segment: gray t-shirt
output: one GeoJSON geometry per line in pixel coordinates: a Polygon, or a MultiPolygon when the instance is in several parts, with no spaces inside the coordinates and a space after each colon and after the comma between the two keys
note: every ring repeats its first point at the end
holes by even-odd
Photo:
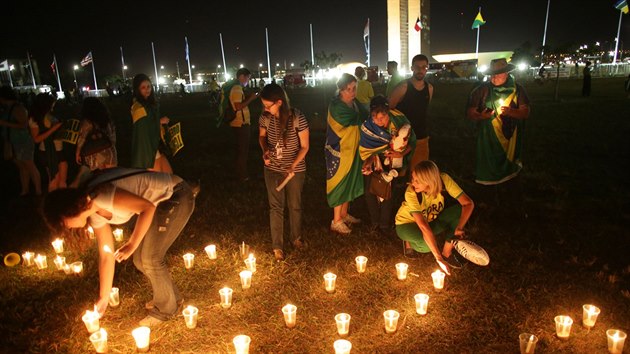
{"type": "Polygon", "coordinates": [[[113,207],[113,200],[116,189],[119,188],[141,197],[149,201],[157,206],[161,202],[168,199],[172,196],[174,186],[182,180],[179,177],[165,173],[150,172],[135,175],[114,181],[103,187],[93,201],[98,207],[112,213],[112,218],[108,219],[96,213],[89,217],[89,224],[94,228],[98,228],[102,227],[106,224],[123,224],[130,220],[134,213],[124,210],[117,209],[113,207]]]}

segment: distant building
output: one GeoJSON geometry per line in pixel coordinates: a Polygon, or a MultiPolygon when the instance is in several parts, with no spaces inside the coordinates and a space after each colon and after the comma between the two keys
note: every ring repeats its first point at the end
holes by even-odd
{"type": "Polygon", "coordinates": [[[412,57],[421,53],[426,55],[431,59],[430,42],[430,0],[387,0],[388,30],[388,61],[395,61],[399,63],[399,68],[409,72],[412,57]],[[422,30],[418,32],[414,28],[419,17],[422,25],[422,30]]]}

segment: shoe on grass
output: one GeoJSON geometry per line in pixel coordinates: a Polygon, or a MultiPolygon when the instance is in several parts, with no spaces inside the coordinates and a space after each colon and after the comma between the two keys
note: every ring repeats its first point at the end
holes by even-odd
{"type": "Polygon", "coordinates": [[[353,216],[349,214],[347,214],[342,220],[344,223],[349,224],[358,224],[362,222],[362,220],[353,216]]]}
{"type": "Polygon", "coordinates": [[[304,250],[307,248],[307,244],[300,239],[296,239],[298,240],[294,240],[292,243],[295,249],[300,250],[304,250]]]}
{"type": "Polygon", "coordinates": [[[442,256],[444,263],[446,263],[449,267],[454,269],[458,269],[462,268],[462,264],[456,256],[455,253],[457,252],[452,252],[450,256],[448,257],[446,257],[442,256]]]}
{"type": "Polygon", "coordinates": [[[150,315],[148,315],[143,319],[139,322],[140,326],[145,326],[150,328],[158,326],[165,322],[165,321],[159,319],[150,315]]]}
{"type": "Polygon", "coordinates": [[[420,253],[414,250],[408,242],[404,241],[403,242],[403,253],[406,258],[415,259],[415,258],[419,258],[420,254],[420,253]]]}
{"type": "Polygon", "coordinates": [[[273,251],[275,260],[278,262],[279,262],[284,260],[284,252],[280,249],[274,249],[273,251]]]}
{"type": "Polygon", "coordinates": [[[331,231],[342,235],[348,235],[351,233],[351,229],[348,226],[344,221],[336,222],[333,220],[330,227],[331,231]]]}

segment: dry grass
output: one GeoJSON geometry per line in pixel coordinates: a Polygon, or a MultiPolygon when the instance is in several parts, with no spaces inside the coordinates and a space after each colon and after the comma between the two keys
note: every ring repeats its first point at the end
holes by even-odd
{"type": "MultiPolygon", "coordinates": [[[[252,136],[250,170],[254,180],[242,185],[230,181],[230,130],[212,128],[211,112],[202,96],[162,99],[163,111],[183,123],[186,146],[174,160],[175,172],[187,178],[201,178],[203,189],[189,225],[170,250],[168,257],[174,279],[187,300],[201,311],[197,329],[187,329],[181,316],[152,331],[152,352],[215,353],[233,352],[231,341],[236,334],[248,334],[252,339],[251,352],[296,353],[332,352],[332,342],[338,338],[333,317],[343,311],[352,315],[350,339],[354,353],[512,353],[518,351],[518,334],[527,331],[539,336],[538,352],[605,353],[607,328],[630,330],[630,277],[628,255],[628,233],[624,228],[629,219],[628,156],[629,104],[624,98],[619,80],[594,80],[593,97],[587,101],[578,97],[580,82],[563,81],[564,102],[551,102],[552,87],[528,86],[533,108],[532,118],[527,127],[524,184],[528,220],[519,224],[505,217],[510,205],[476,209],[470,228],[471,237],[488,250],[492,260],[487,268],[467,264],[447,279],[445,291],[434,291],[430,274],[437,267],[429,255],[416,260],[404,260],[398,238],[383,238],[361,225],[348,237],[333,236],[327,229],[331,213],[325,203],[323,157],[323,121],[326,98],[332,94],[332,88],[291,92],[293,103],[307,113],[312,128],[311,149],[308,158],[308,176],[304,192],[304,236],[310,247],[300,253],[288,248],[286,263],[273,262],[268,226],[267,201],[258,149],[252,136]],[[244,241],[252,247],[258,264],[251,289],[241,290],[238,274],[245,266],[238,254],[238,244],[244,241]],[[603,310],[594,329],[589,332],[581,326],[581,305],[594,302],[603,310]],[[556,339],[553,318],[559,314],[571,315],[575,322],[569,341],[556,339]],[[398,332],[392,335],[384,334],[382,312],[393,308],[401,313],[398,332]],[[298,306],[298,327],[286,329],[280,307],[290,302],[298,306]],[[430,294],[428,315],[416,315],[412,295],[421,292],[430,294]],[[234,288],[234,303],[230,309],[220,308],[218,290],[224,286],[234,288]],[[402,260],[408,262],[414,275],[405,281],[396,281],[394,265],[402,260]],[[338,275],[336,293],[325,293],[322,275],[330,270],[338,275]],[[366,274],[357,274],[353,260],[359,253],[369,258],[366,274]],[[211,242],[218,246],[219,259],[211,261],[202,249],[211,242]],[[189,251],[196,255],[194,269],[185,270],[181,256],[189,251]]],[[[2,214],[3,251],[33,250],[49,254],[49,268],[43,271],[19,266],[0,270],[0,331],[0,352],[86,352],[92,349],[80,316],[92,306],[98,289],[95,250],[80,255],[67,251],[67,261],[82,259],[85,264],[85,275],[76,278],[53,270],[50,236],[31,208],[12,201],[2,214]]],[[[474,198],[480,189],[471,182],[474,151],[474,127],[462,118],[468,84],[438,84],[432,108],[431,154],[474,198]]],[[[130,332],[144,316],[143,304],[150,299],[150,287],[129,261],[117,267],[115,285],[121,288],[121,306],[109,309],[101,324],[108,331],[110,352],[133,352],[134,346],[130,332]]],[[[121,164],[128,162],[130,124],[127,120],[128,104],[115,100],[109,104],[118,124],[121,164]]],[[[352,214],[368,218],[361,198],[352,205],[352,214]]]]}

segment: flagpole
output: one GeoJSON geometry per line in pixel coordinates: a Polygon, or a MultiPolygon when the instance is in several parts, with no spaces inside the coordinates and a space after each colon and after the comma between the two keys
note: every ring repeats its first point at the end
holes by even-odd
{"type": "Polygon", "coordinates": [[[271,73],[270,56],[269,47],[268,30],[266,27],[265,29],[266,43],[267,55],[268,73],[268,79],[271,84],[272,78],[271,73]]]}
{"type": "MultiPolygon", "coordinates": [[[[95,90],[98,90],[97,79],[96,79],[94,59],[94,55],[92,54],[92,60],[91,62],[93,71],[93,75],[95,87],[95,90]]],[[[91,53],[93,52],[89,52],[91,53]]]]}
{"type": "Polygon", "coordinates": [[[8,70],[8,74],[11,88],[15,87],[13,85],[13,83],[11,73],[11,66],[8,64],[8,60],[7,63],[9,67],[8,70]]]}
{"type": "Polygon", "coordinates": [[[59,67],[57,63],[56,56],[53,52],[53,60],[55,67],[55,71],[58,83],[59,90],[60,92],[63,91],[62,89],[59,72],[59,67]]]}
{"type": "Polygon", "coordinates": [[[223,34],[219,33],[220,38],[220,42],[222,55],[223,64],[224,72],[224,76],[226,82],[228,76],[226,63],[224,49],[222,37],[222,35],[223,34]]]}
{"type": "Polygon", "coordinates": [[[31,77],[33,85],[33,88],[36,89],[36,84],[34,75],[32,65],[30,54],[27,50],[27,54],[29,66],[31,77]]]}
{"type": "Polygon", "coordinates": [[[548,0],[546,16],[545,21],[544,33],[543,36],[541,54],[540,58],[541,62],[541,65],[544,65],[543,61],[544,53],[544,48],[546,41],[546,36],[548,24],[548,20],[550,7],[550,1],[552,0],[548,0]]]}
{"type": "Polygon", "coordinates": [[[186,56],[189,74],[191,89],[192,91],[192,74],[190,60],[189,46],[188,44],[187,37],[185,37],[186,47],[186,56]]]}
{"type": "Polygon", "coordinates": [[[155,53],[154,44],[155,43],[151,42],[152,51],[154,66],[155,75],[156,79],[154,84],[156,85],[156,92],[159,87],[159,78],[157,69],[156,58],[155,53]]]}
{"type": "Polygon", "coordinates": [[[124,60],[123,49],[121,45],[120,48],[121,56],[121,60],[122,68],[121,66],[122,72],[123,82],[126,81],[125,72],[125,64],[124,60]]]}
{"type": "MultiPolygon", "coordinates": [[[[480,25],[476,28],[478,29],[476,45],[476,59],[478,59],[478,51],[479,45],[480,29],[481,25],[480,25]]],[[[479,7],[479,14],[481,10],[481,7],[479,7]]]]}
{"type": "Polygon", "coordinates": [[[370,28],[370,23],[369,18],[367,19],[368,23],[368,28],[367,45],[367,67],[370,67],[370,35],[371,37],[370,28]]]}
{"type": "Polygon", "coordinates": [[[314,55],[313,36],[313,31],[312,24],[311,22],[309,26],[310,28],[310,35],[311,53],[311,57],[312,83],[314,87],[315,85],[315,64],[314,55]]]}
{"type": "Polygon", "coordinates": [[[613,65],[616,64],[618,48],[620,40],[620,33],[621,25],[622,21],[623,11],[619,11],[620,13],[618,28],[618,30],[616,40],[614,56],[613,61],[613,65]]]}

